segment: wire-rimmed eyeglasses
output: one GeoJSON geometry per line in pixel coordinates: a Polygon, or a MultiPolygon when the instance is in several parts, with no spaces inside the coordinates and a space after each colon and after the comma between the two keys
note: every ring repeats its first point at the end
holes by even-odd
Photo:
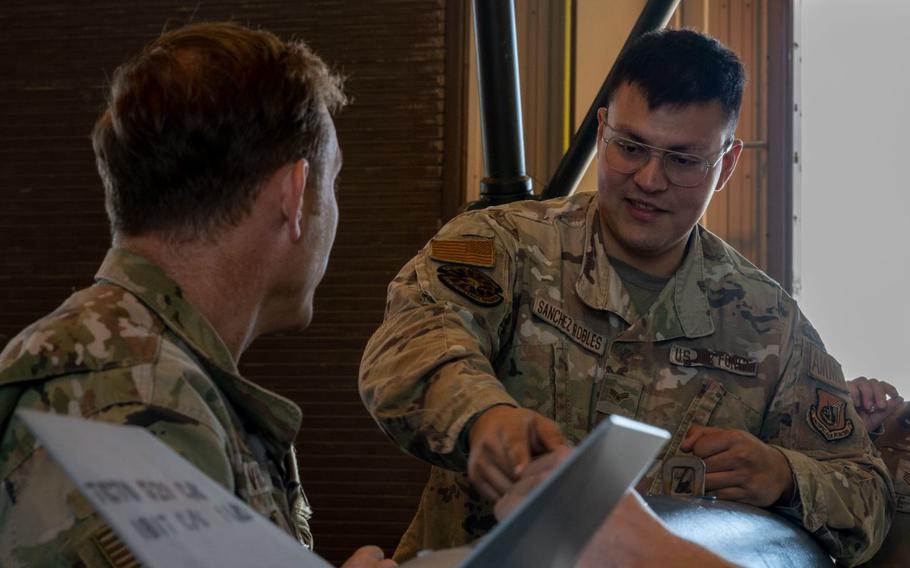
{"type": "Polygon", "coordinates": [[[632,174],[644,167],[655,153],[659,154],[665,176],[672,185],[683,187],[695,187],[704,181],[708,172],[716,166],[733,145],[732,140],[727,142],[713,161],[694,154],[673,151],[653,146],[617,135],[607,124],[603,136],[605,158],[609,167],[619,173],[632,174]],[[613,132],[613,136],[608,137],[607,132],[613,132]]]}

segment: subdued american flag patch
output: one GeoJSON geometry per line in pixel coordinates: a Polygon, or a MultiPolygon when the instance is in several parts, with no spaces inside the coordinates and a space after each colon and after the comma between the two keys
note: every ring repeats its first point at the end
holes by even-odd
{"type": "Polygon", "coordinates": [[[455,240],[433,239],[430,243],[430,257],[435,260],[445,262],[464,264],[489,268],[494,266],[495,262],[493,239],[463,239],[455,240]]]}

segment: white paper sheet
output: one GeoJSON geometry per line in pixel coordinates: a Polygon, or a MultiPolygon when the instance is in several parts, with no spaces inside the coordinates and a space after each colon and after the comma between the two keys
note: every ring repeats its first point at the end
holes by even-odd
{"type": "Polygon", "coordinates": [[[21,409],[17,414],[141,563],[150,568],[196,567],[229,568],[269,567],[328,568],[329,564],[304,547],[142,428],[117,425],[21,409]]]}

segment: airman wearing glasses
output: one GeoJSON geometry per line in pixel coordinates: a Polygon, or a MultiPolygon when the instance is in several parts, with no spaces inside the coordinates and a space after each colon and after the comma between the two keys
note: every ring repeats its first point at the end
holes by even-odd
{"type": "MultiPolygon", "coordinates": [[[[718,42],[692,31],[664,31],[645,35],[623,53],[614,70],[608,107],[598,110],[597,193],[579,193],[561,200],[524,202],[463,214],[448,224],[401,271],[390,285],[385,321],[367,345],[360,372],[361,395],[380,426],[405,449],[434,466],[416,516],[396,553],[404,559],[422,548],[456,547],[484,534],[492,525],[492,505],[511,487],[531,458],[582,439],[600,419],[615,412],[674,432],[662,459],[699,457],[705,463],[704,490],[710,495],[770,509],[795,520],[816,536],[841,563],[855,565],[871,557],[886,535],[893,509],[893,486],[853,406],[841,369],[796,304],[778,284],[698,223],[715,192],[722,190],[734,171],[743,143],[734,137],[745,77],[737,56],[718,42]]],[[[637,488],[644,493],[678,492],[655,466],[637,488]]]]}

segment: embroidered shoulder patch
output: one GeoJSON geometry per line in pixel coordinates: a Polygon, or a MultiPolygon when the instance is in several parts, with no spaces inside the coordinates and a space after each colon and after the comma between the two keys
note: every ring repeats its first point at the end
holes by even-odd
{"type": "Polygon", "coordinates": [[[818,380],[846,390],[847,388],[841,367],[837,360],[823,350],[811,343],[806,343],[807,351],[806,355],[807,359],[808,374],[812,377],[818,380]]]}
{"type": "Polygon", "coordinates": [[[461,266],[453,264],[441,265],[437,270],[437,277],[447,287],[475,303],[485,307],[492,307],[500,304],[503,299],[501,287],[487,275],[475,268],[468,266],[461,266]]]}
{"type": "Polygon", "coordinates": [[[430,244],[430,257],[438,261],[464,264],[490,268],[495,265],[495,259],[493,243],[493,239],[478,239],[445,240],[441,239],[431,239],[430,244]]]}
{"type": "Polygon", "coordinates": [[[846,438],[851,435],[854,430],[853,421],[847,418],[847,402],[842,398],[823,389],[818,388],[816,392],[816,402],[810,408],[807,415],[807,420],[813,429],[828,441],[836,441],[846,438]]]}
{"type": "Polygon", "coordinates": [[[533,299],[532,314],[559,329],[569,336],[572,340],[586,349],[602,356],[606,349],[606,338],[587,327],[568,314],[559,306],[555,305],[541,296],[537,296],[533,299]]]}
{"type": "Polygon", "coordinates": [[[698,366],[718,369],[744,376],[756,376],[758,365],[757,361],[739,355],[708,349],[701,349],[686,347],[675,344],[670,347],[670,362],[675,365],[690,367],[698,366]]]}

